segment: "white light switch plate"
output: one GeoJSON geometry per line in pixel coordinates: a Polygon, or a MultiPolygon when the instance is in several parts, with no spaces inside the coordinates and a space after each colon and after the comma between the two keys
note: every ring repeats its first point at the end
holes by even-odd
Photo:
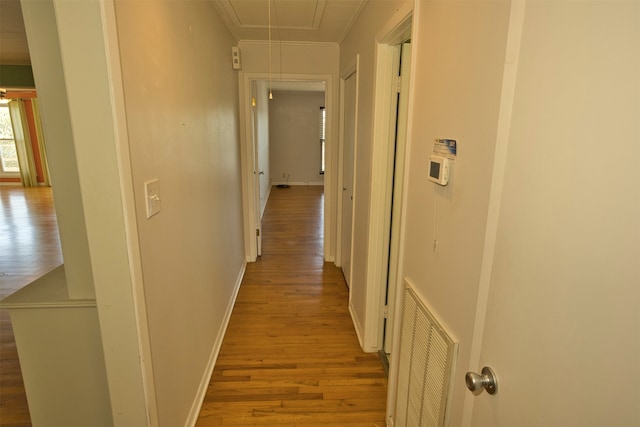
{"type": "Polygon", "coordinates": [[[147,218],[149,218],[156,214],[160,212],[161,207],[161,203],[159,189],[159,184],[158,179],[155,179],[144,182],[145,191],[145,195],[146,207],[147,218]]]}

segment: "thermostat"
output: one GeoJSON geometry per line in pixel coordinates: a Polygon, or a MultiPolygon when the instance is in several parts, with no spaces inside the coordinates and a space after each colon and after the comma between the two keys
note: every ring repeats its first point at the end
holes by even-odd
{"type": "Polygon", "coordinates": [[[443,186],[447,185],[449,180],[450,164],[450,160],[447,158],[441,156],[431,155],[429,161],[429,180],[443,186]]]}

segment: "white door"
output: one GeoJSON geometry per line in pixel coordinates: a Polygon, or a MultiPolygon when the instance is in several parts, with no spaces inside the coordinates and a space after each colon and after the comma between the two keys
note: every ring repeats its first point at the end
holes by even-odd
{"type": "Polygon", "coordinates": [[[341,266],[347,285],[350,285],[351,257],[352,236],[353,208],[354,166],[355,129],[356,113],[357,74],[353,73],[344,82],[344,127],[343,150],[343,173],[341,243],[341,266]]]}
{"type": "MultiPolygon", "coordinates": [[[[411,42],[401,44],[401,51],[399,69],[400,83],[399,94],[397,100],[397,105],[393,112],[396,116],[395,125],[395,148],[392,156],[394,157],[393,176],[391,186],[392,190],[391,209],[389,221],[389,243],[386,298],[385,305],[391,310],[395,305],[395,300],[399,263],[400,231],[400,215],[404,182],[404,178],[408,109],[410,67],[411,63],[411,42]]],[[[389,312],[384,322],[383,343],[383,348],[386,354],[390,354],[393,341],[393,312],[389,312]]]]}
{"type": "Polygon", "coordinates": [[[252,102],[251,111],[251,133],[253,152],[254,193],[255,215],[255,225],[257,256],[261,256],[262,248],[262,231],[261,226],[262,208],[261,197],[263,190],[261,185],[260,164],[260,135],[259,137],[260,128],[259,121],[261,116],[258,111],[259,101],[263,101],[259,95],[264,91],[263,84],[259,85],[261,90],[258,90],[258,83],[255,81],[251,81],[251,98],[252,102]]]}
{"type": "Polygon", "coordinates": [[[575,2],[528,2],[524,11],[519,61],[502,187],[502,191],[479,365],[471,368],[478,372],[483,366],[492,366],[498,377],[498,392],[493,396],[483,393],[472,398],[471,426],[543,426],[547,427],[594,426],[630,427],[640,425],[640,151],[640,25],[640,2],[575,2]]]}

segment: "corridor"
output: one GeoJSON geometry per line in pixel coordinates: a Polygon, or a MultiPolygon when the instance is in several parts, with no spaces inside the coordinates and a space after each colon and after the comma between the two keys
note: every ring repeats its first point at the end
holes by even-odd
{"type": "Polygon", "coordinates": [[[284,426],[385,426],[385,414],[387,379],[382,365],[376,354],[362,353],[348,310],[348,290],[340,269],[329,263],[324,263],[322,255],[323,187],[319,186],[285,188],[273,188],[263,218],[263,255],[257,262],[248,265],[197,424],[201,427],[253,425],[284,426]]]}

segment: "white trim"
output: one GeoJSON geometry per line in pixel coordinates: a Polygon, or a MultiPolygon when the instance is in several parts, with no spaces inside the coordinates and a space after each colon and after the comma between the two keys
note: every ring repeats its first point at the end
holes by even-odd
{"type": "MultiPolygon", "coordinates": [[[[278,41],[278,46],[297,46],[330,47],[334,48],[340,44],[333,42],[322,42],[300,41],[278,41]]],[[[245,45],[268,46],[269,41],[265,40],[241,40],[237,43],[245,45]]],[[[316,81],[319,79],[311,79],[316,81]]],[[[286,78],[282,80],[287,80],[286,78]]]]}
{"type": "Polygon", "coordinates": [[[398,14],[383,27],[385,32],[379,32],[375,48],[375,60],[376,68],[374,78],[374,104],[372,126],[371,196],[369,208],[369,232],[366,275],[367,279],[365,329],[363,350],[369,352],[379,351],[382,347],[383,309],[383,296],[386,290],[386,258],[383,254],[389,249],[384,247],[389,238],[385,234],[385,218],[391,210],[391,201],[388,195],[387,183],[394,169],[389,165],[390,142],[388,137],[391,131],[390,126],[391,91],[393,80],[391,67],[394,49],[391,45],[403,42],[412,24],[412,7],[404,7],[405,14],[398,14]]]}
{"type": "MultiPolygon", "coordinates": [[[[411,17],[412,60],[410,66],[409,75],[410,83],[407,114],[406,147],[404,155],[405,170],[403,180],[405,184],[403,191],[400,212],[399,211],[400,221],[399,242],[405,242],[406,228],[407,196],[409,170],[408,166],[411,155],[411,149],[413,138],[413,114],[415,98],[413,87],[417,78],[416,73],[417,62],[415,53],[419,51],[419,47],[417,43],[419,32],[419,20],[414,19],[419,16],[420,1],[415,1],[412,5],[412,10],[408,12],[411,17]]],[[[404,301],[404,286],[396,286],[393,311],[389,313],[393,318],[393,337],[388,379],[388,387],[386,417],[387,425],[393,426],[397,396],[397,383],[399,367],[397,358],[392,355],[398,355],[400,350],[400,340],[402,308],[404,301]]],[[[395,279],[397,283],[403,283],[404,277],[402,266],[404,257],[404,245],[400,244],[398,251],[398,269],[395,279]]]]}
{"type": "Polygon", "coordinates": [[[207,365],[200,382],[196,396],[188,416],[185,426],[190,427],[195,426],[200,413],[217,359],[221,349],[224,337],[228,328],[229,323],[237,297],[246,269],[247,263],[244,262],[237,278],[232,295],[227,306],[224,317],[223,324],[219,331],[211,351],[207,365]]]}
{"type": "Polygon", "coordinates": [[[344,188],[344,178],[343,174],[344,164],[343,152],[344,146],[344,110],[345,112],[344,103],[345,83],[348,78],[357,72],[359,61],[359,55],[356,55],[344,68],[340,74],[340,87],[339,108],[340,112],[339,119],[338,151],[337,149],[338,158],[336,195],[336,215],[336,249],[335,264],[338,268],[342,266],[342,210],[343,206],[342,197],[342,188],[344,188]]]}
{"type": "Polygon", "coordinates": [[[151,348],[145,295],[135,207],[133,175],[131,168],[130,153],[121,69],[114,1],[105,1],[101,3],[102,20],[104,24],[104,32],[107,67],[109,75],[109,92],[111,99],[120,183],[126,238],[127,252],[129,263],[134,311],[138,340],[138,348],[142,374],[143,389],[145,396],[147,418],[150,426],[159,425],[155,383],[151,353],[151,348]]]}
{"type": "Polygon", "coordinates": [[[349,305],[349,312],[352,319],[358,340],[361,347],[363,347],[363,329],[361,325],[355,312],[355,308],[353,306],[350,300],[349,305]]]}
{"type": "MultiPolygon", "coordinates": [[[[505,57],[505,63],[503,71],[502,85],[492,177],[487,214],[483,251],[474,322],[474,326],[470,349],[469,363],[468,370],[478,369],[482,349],[485,321],[489,299],[489,295],[499,219],[501,201],[511,126],[521,43],[526,7],[526,1],[513,1],[511,5],[505,57]]],[[[462,410],[462,421],[461,425],[466,427],[471,426],[475,397],[472,393],[466,393],[462,410]]]]}

